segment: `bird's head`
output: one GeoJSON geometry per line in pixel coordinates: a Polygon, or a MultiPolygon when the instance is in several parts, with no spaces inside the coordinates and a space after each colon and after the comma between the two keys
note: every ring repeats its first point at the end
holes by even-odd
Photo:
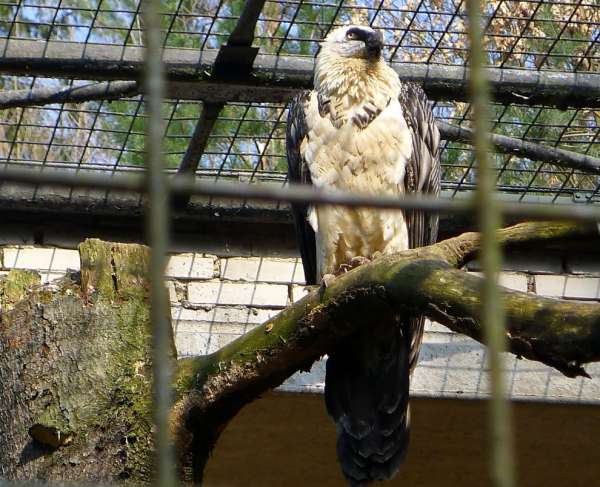
{"type": "Polygon", "coordinates": [[[376,60],[380,59],[383,46],[383,37],[381,33],[367,26],[355,25],[348,25],[336,29],[329,33],[323,42],[321,52],[340,56],[346,58],[355,58],[372,60],[376,60]]]}

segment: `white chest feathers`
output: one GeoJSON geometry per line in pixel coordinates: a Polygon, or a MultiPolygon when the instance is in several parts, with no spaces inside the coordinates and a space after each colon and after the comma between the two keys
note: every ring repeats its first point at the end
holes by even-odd
{"type": "MultiPolygon", "coordinates": [[[[365,125],[360,117],[370,116],[374,105],[355,105],[331,107],[339,113],[342,108],[342,123],[320,110],[318,97],[313,93],[306,111],[307,133],[302,149],[314,185],[321,188],[332,188],[338,190],[391,195],[402,193],[406,165],[412,151],[412,138],[396,95],[375,103],[376,114],[365,125]]],[[[359,255],[370,257],[376,252],[393,252],[408,249],[408,236],[403,214],[399,212],[370,209],[349,209],[338,207],[322,208],[309,210],[309,221],[317,235],[317,259],[320,274],[335,272],[340,265],[359,255]]]]}
{"type": "Polygon", "coordinates": [[[316,95],[310,99],[307,115],[308,136],[305,140],[302,149],[311,174],[313,184],[318,187],[333,187],[340,190],[348,190],[381,194],[394,194],[402,191],[406,163],[412,151],[412,139],[397,98],[390,99],[373,120],[362,128],[357,125],[356,118],[365,115],[363,106],[349,107],[345,112],[344,123],[337,128],[330,118],[321,116],[316,95]]]}

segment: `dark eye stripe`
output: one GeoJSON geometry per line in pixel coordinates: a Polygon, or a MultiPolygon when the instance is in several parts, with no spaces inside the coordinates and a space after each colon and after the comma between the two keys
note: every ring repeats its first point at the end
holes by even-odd
{"type": "Polygon", "coordinates": [[[364,30],[357,27],[353,27],[347,31],[346,36],[349,39],[360,40],[365,41],[367,37],[367,32],[364,30]]]}

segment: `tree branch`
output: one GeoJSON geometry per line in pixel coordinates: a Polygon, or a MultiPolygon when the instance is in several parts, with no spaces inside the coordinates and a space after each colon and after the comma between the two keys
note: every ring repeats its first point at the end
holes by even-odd
{"type": "MultiPolygon", "coordinates": [[[[479,249],[479,234],[468,233],[432,246],[383,257],[339,277],[323,292],[316,290],[275,317],[211,355],[180,360],[177,388],[183,394],[173,411],[174,434],[181,452],[192,452],[190,457],[180,458],[182,468],[191,467],[196,481],[200,481],[206,460],[226,423],[247,403],[265,391],[280,384],[295,371],[309,369],[312,363],[358,329],[364,323],[374,319],[393,321],[400,315],[422,313],[456,331],[482,341],[482,328],[478,318],[480,278],[455,269],[474,257],[479,249]]],[[[539,361],[555,368],[570,377],[586,374],[580,364],[600,360],[600,304],[566,302],[502,288],[502,296],[507,309],[509,350],[516,355],[539,361]]],[[[554,241],[598,240],[597,226],[560,223],[525,223],[501,230],[498,234],[499,241],[506,247],[550,245],[554,241]]]]}
{"type": "MultiPolygon", "coordinates": [[[[600,159],[583,154],[558,148],[554,148],[503,135],[495,134],[491,134],[491,141],[497,152],[517,155],[523,157],[536,161],[540,161],[550,163],[562,167],[567,167],[589,173],[600,174],[600,159]]],[[[437,123],[442,139],[464,142],[472,145],[473,132],[470,128],[461,127],[438,121],[437,123]]]]}
{"type": "Polygon", "coordinates": [[[0,92],[0,109],[4,109],[16,107],[25,107],[58,103],[76,103],[97,100],[112,100],[134,96],[140,93],[137,82],[133,81],[114,81],[112,82],[92,83],[87,85],[56,89],[57,88],[39,88],[28,90],[16,90],[0,92]]]}

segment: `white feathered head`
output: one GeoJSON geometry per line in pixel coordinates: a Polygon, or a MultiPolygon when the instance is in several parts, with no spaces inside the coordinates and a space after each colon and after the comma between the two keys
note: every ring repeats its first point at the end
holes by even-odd
{"type": "Polygon", "coordinates": [[[381,32],[375,30],[368,26],[354,25],[348,25],[336,29],[329,33],[323,42],[320,51],[338,55],[342,57],[376,60],[380,58],[383,47],[383,37],[381,32]]]}

